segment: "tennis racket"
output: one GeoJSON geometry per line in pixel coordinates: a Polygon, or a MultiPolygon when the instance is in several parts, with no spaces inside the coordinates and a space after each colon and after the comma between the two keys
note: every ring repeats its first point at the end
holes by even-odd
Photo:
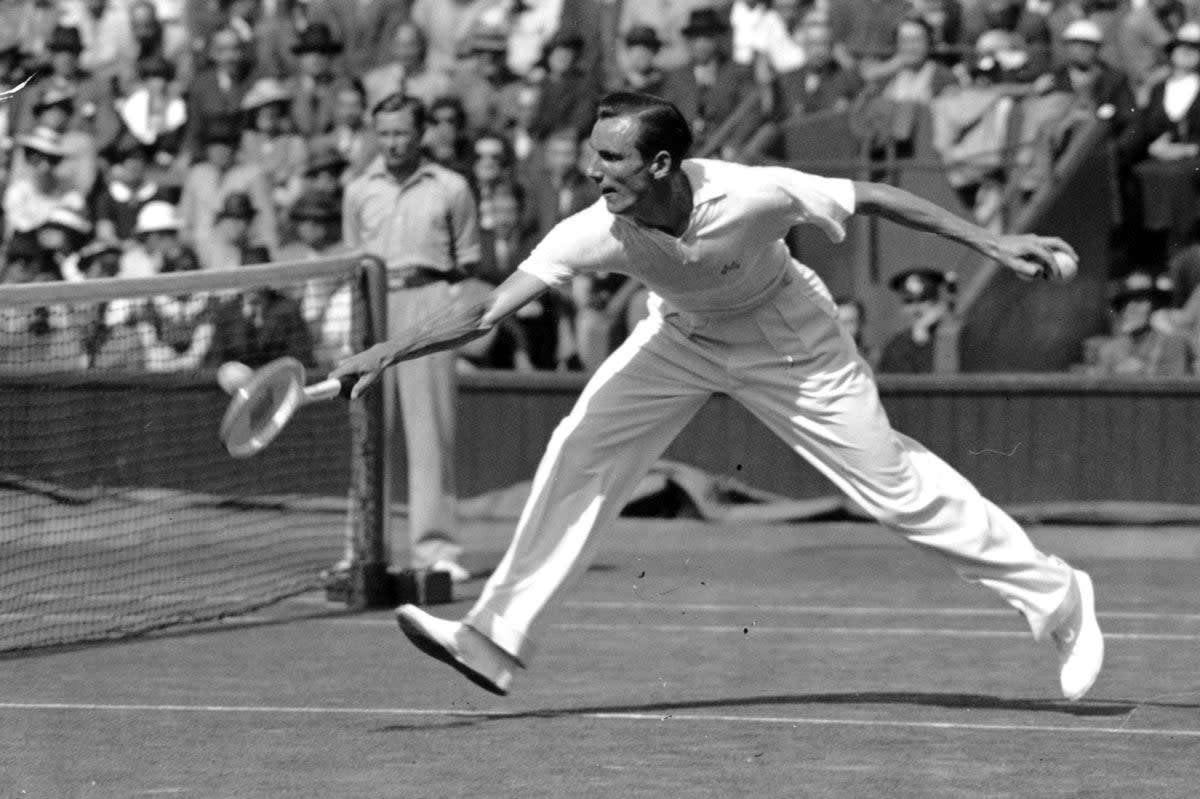
{"type": "Polygon", "coordinates": [[[220,428],[220,439],[232,456],[239,458],[251,457],[270,444],[286,425],[296,411],[308,404],[328,400],[343,395],[347,397],[357,378],[348,376],[342,379],[332,378],[306,386],[306,369],[296,358],[284,357],[275,360],[254,372],[250,378],[232,392],[232,399],[223,417],[220,428]]]}

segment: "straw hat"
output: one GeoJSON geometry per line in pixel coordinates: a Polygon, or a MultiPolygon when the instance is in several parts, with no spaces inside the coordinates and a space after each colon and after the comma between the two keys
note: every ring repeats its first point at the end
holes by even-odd
{"type": "Polygon", "coordinates": [[[139,210],[134,231],[135,237],[157,232],[178,232],[183,226],[174,205],[165,201],[158,200],[148,202],[139,210]]]}

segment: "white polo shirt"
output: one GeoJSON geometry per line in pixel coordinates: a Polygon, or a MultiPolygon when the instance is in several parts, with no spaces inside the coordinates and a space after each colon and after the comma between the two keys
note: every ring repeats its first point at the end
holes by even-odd
{"type": "Polygon", "coordinates": [[[821,177],[782,167],[758,167],[694,158],[681,165],[693,188],[693,209],[687,230],[679,238],[608,211],[603,199],[554,226],[520,268],[554,287],[566,286],[575,275],[612,270],[629,275],[645,284],[673,308],[690,314],[733,313],[756,306],[777,289],[790,270],[832,307],[827,290],[815,273],[793,260],[783,238],[791,227],[801,223],[815,224],[835,243],[845,239],[844,221],[855,209],[854,183],[846,179],[821,177]]]}

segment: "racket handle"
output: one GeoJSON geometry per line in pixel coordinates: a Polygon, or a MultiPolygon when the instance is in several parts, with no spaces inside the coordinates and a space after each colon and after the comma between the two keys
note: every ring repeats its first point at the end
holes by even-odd
{"type": "Polygon", "coordinates": [[[305,400],[309,402],[324,401],[340,396],[349,398],[351,389],[357,381],[357,377],[348,376],[341,378],[330,378],[308,386],[304,388],[305,400]]]}

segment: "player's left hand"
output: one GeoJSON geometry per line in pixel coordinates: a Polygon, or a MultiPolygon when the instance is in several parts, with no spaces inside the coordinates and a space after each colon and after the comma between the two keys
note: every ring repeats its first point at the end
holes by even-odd
{"type": "Polygon", "coordinates": [[[1060,251],[1070,254],[1073,258],[1078,259],[1077,254],[1072,246],[1061,238],[1031,234],[1000,235],[996,243],[997,251],[994,256],[996,260],[1016,273],[1018,277],[1028,280],[1043,279],[1051,279],[1055,273],[1054,252],[1060,251]]]}

